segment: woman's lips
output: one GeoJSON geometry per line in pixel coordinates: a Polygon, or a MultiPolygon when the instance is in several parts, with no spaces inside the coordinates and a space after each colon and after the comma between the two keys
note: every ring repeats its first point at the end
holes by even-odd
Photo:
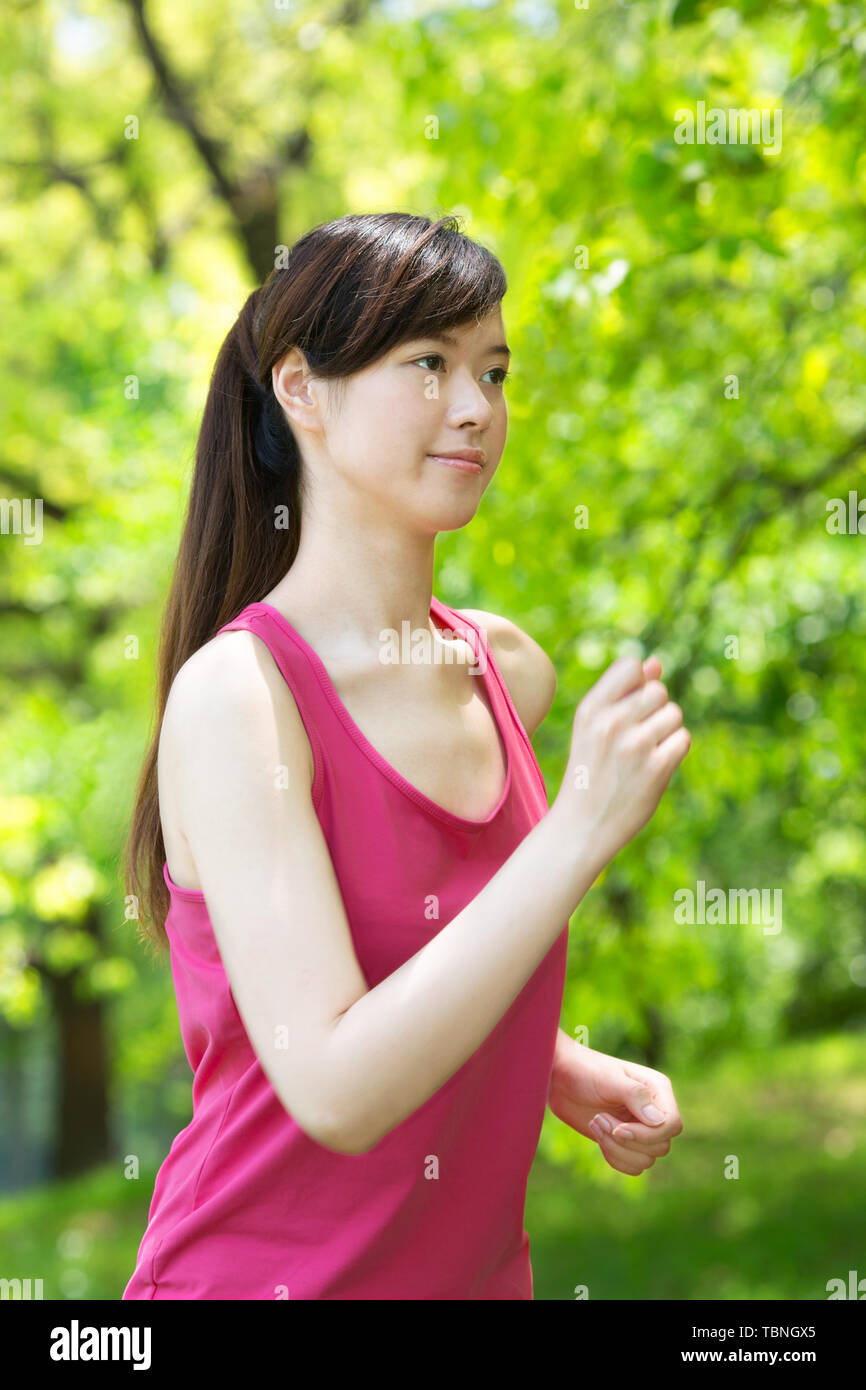
{"type": "Polygon", "coordinates": [[[483,465],[469,460],[458,457],[444,455],[430,454],[431,458],[455,469],[469,473],[480,474],[483,470],[483,465]]]}

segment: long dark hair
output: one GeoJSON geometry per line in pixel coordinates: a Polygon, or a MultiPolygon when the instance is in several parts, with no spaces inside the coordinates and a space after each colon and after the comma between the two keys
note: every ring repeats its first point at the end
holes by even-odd
{"type": "Polygon", "coordinates": [[[302,461],[292,429],[272,389],[272,367],[296,346],[317,377],[343,379],[375,362],[400,343],[484,317],[503,299],[507,286],[503,267],[491,252],[462,233],[454,215],[432,221],[424,216],[394,213],[345,215],[306,232],[247,300],[218,353],[205,404],[187,514],[159,641],[157,698],[151,742],[140,773],[121,869],[125,891],[134,903],[140,938],[160,958],[167,949],[165,922],[170,899],[163,875],[165,852],[159,813],[157,759],[163,715],[174,677],[187,659],[242,609],[272,589],[292,565],[299,545],[303,488],[302,461]]]}

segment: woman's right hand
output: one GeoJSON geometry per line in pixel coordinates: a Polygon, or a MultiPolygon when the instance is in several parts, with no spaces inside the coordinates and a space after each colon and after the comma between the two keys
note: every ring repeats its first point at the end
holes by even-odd
{"type": "Polygon", "coordinates": [[[667,690],[659,679],[661,664],[654,655],[643,662],[625,656],[614,662],[588,692],[575,711],[570,754],[563,782],[551,808],[568,834],[586,836],[604,866],[649,822],[674,772],[689,751],[692,737],[682,724],[682,709],[668,699],[667,690]]]}

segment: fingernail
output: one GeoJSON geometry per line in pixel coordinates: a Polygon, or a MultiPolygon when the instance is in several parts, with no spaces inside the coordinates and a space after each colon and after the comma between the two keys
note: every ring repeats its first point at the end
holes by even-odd
{"type": "Polygon", "coordinates": [[[604,1132],[609,1134],[613,1128],[607,1118],[601,1115],[596,1115],[593,1120],[593,1123],[603,1130],[604,1132]]]}
{"type": "Polygon", "coordinates": [[[633,1132],[626,1127],[617,1127],[613,1132],[613,1137],[618,1140],[629,1141],[634,1138],[633,1132]]]}
{"type": "Polygon", "coordinates": [[[660,1122],[664,1119],[663,1115],[654,1105],[650,1104],[643,1107],[642,1112],[647,1120],[652,1123],[656,1123],[660,1122]]]}

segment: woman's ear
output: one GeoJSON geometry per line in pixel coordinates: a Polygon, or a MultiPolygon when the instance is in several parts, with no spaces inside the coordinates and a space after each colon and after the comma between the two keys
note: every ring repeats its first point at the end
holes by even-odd
{"type": "Polygon", "coordinates": [[[324,408],[326,404],[326,384],[323,379],[314,377],[301,350],[294,346],[272,369],[272,379],[274,395],[288,416],[291,423],[300,429],[322,434],[325,420],[324,408]]]}

